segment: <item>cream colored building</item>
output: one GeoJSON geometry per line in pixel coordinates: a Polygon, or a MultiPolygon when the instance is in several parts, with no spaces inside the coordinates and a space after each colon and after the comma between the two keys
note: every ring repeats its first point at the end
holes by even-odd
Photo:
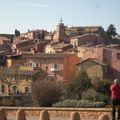
{"type": "Polygon", "coordinates": [[[52,46],[51,44],[47,44],[45,47],[45,53],[55,53],[55,51],[52,46]]]}
{"type": "Polygon", "coordinates": [[[22,93],[31,93],[31,87],[32,79],[31,75],[34,73],[31,71],[26,71],[28,70],[23,71],[23,70],[12,69],[8,68],[10,69],[4,69],[3,67],[3,71],[1,68],[0,73],[0,95],[14,95],[22,93]]]}
{"type": "Polygon", "coordinates": [[[43,79],[47,76],[46,72],[45,72],[40,69],[33,69],[33,67],[27,66],[20,66],[19,69],[13,68],[8,68],[10,69],[6,68],[0,69],[0,95],[9,95],[24,94],[22,93],[26,94],[31,93],[31,87],[32,83],[34,80],[43,79]]]}
{"type": "Polygon", "coordinates": [[[70,54],[75,54],[80,58],[81,58],[82,61],[84,57],[84,54],[85,52],[90,50],[95,48],[94,47],[93,45],[93,47],[89,47],[85,45],[81,45],[83,46],[79,46],[75,48],[71,49],[68,50],[68,52],[72,53],[70,54]]]}

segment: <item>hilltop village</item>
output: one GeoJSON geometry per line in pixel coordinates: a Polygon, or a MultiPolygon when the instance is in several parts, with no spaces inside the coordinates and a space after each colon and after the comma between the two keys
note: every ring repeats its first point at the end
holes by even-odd
{"type": "Polygon", "coordinates": [[[65,84],[72,80],[75,74],[80,71],[86,71],[88,75],[91,79],[99,78],[100,80],[106,77],[111,79],[118,78],[120,79],[120,41],[119,36],[114,37],[110,38],[105,31],[102,26],[81,26],[73,27],[75,26],[69,27],[64,25],[61,19],[53,32],[49,32],[46,30],[41,29],[33,30],[29,30],[25,33],[20,33],[20,35],[0,34],[0,91],[0,95],[6,95],[12,93],[31,93],[31,82],[35,80],[42,79],[54,79],[59,82],[65,84]],[[6,83],[13,83],[7,85],[6,83]],[[19,83],[18,81],[19,78],[19,83]]]}

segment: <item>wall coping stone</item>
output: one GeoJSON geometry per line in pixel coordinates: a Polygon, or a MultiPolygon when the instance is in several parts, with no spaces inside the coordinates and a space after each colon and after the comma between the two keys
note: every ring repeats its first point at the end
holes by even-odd
{"type": "Polygon", "coordinates": [[[7,110],[12,110],[17,111],[19,109],[30,110],[34,110],[32,111],[37,110],[41,110],[39,111],[43,110],[54,111],[80,111],[83,112],[81,111],[85,112],[84,111],[88,112],[86,111],[91,112],[111,112],[112,108],[62,108],[48,107],[0,107],[1,108],[7,110]]]}

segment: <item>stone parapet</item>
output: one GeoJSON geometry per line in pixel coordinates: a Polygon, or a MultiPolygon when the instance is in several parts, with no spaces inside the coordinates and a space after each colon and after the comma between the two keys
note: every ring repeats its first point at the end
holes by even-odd
{"type": "Polygon", "coordinates": [[[62,117],[68,119],[69,119],[72,112],[78,112],[76,113],[80,114],[80,119],[83,120],[88,120],[86,119],[93,120],[98,120],[99,116],[103,114],[106,114],[111,120],[111,108],[56,108],[48,107],[50,108],[46,107],[2,107],[2,109],[4,109],[8,116],[9,115],[16,115],[17,110],[22,109],[24,110],[27,117],[34,116],[40,117],[39,116],[41,111],[46,110],[47,110],[51,118],[52,117],[56,118],[58,117],[62,117]]]}

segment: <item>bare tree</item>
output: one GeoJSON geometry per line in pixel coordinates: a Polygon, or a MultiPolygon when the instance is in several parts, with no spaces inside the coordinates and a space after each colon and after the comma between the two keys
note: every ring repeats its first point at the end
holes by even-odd
{"type": "MultiPolygon", "coordinates": [[[[8,95],[12,94],[11,93],[11,89],[13,86],[17,86],[20,81],[19,80],[19,76],[20,78],[19,74],[16,74],[16,71],[12,69],[7,69],[9,68],[5,69],[1,69],[0,74],[1,75],[0,80],[2,85],[6,85],[8,89],[8,95]]],[[[3,92],[3,91],[2,90],[2,92],[3,92]]]]}
{"type": "Polygon", "coordinates": [[[41,81],[34,81],[32,84],[32,96],[35,103],[39,106],[51,106],[51,105],[59,100],[61,95],[61,89],[60,85],[55,81],[43,80],[41,81]]]}

